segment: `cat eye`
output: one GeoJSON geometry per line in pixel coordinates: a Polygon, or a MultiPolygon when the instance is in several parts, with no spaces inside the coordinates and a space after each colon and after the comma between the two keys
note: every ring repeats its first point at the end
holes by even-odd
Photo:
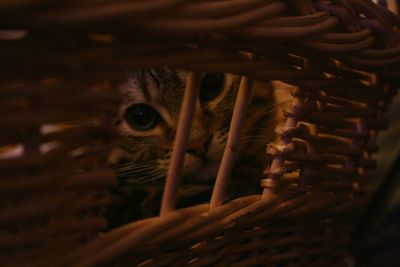
{"type": "Polygon", "coordinates": [[[204,75],[201,81],[200,86],[200,90],[199,94],[200,96],[200,100],[204,101],[208,101],[213,99],[218,96],[221,92],[223,88],[224,80],[224,74],[222,73],[209,73],[205,75],[204,75]]]}
{"type": "Polygon", "coordinates": [[[138,130],[148,130],[154,128],[161,120],[161,118],[159,114],[155,109],[148,105],[144,104],[137,104],[129,107],[125,112],[124,117],[127,122],[130,126],[131,127],[138,130]]]}

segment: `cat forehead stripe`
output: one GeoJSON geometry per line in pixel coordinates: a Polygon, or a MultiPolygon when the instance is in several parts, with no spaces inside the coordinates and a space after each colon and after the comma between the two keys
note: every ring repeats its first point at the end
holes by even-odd
{"type": "Polygon", "coordinates": [[[137,76],[137,81],[139,86],[139,90],[141,90],[145,99],[148,101],[151,101],[151,95],[149,91],[149,89],[150,81],[149,76],[146,70],[142,71],[139,71],[138,75],[137,76]]]}
{"type": "Polygon", "coordinates": [[[146,99],[144,95],[142,89],[141,91],[139,83],[136,76],[131,76],[125,85],[123,85],[122,89],[124,93],[124,101],[128,104],[132,102],[136,103],[145,102],[146,102],[146,99]]]}
{"type": "Polygon", "coordinates": [[[126,89],[129,95],[130,94],[129,98],[135,103],[148,102],[153,102],[156,98],[158,93],[157,92],[159,89],[159,82],[155,77],[145,70],[146,71],[139,71],[135,73],[129,78],[126,89]]]}
{"type": "Polygon", "coordinates": [[[148,101],[155,102],[159,94],[160,88],[161,90],[161,84],[159,79],[156,73],[153,72],[153,70],[147,70],[146,75],[147,80],[148,84],[146,85],[149,85],[145,88],[149,98],[148,101]]]}

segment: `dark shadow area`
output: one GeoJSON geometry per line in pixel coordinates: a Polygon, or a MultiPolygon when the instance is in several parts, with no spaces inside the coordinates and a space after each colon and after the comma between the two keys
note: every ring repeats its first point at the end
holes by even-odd
{"type": "Polygon", "coordinates": [[[400,153],[393,164],[384,182],[379,189],[377,193],[373,198],[371,202],[372,204],[358,226],[355,236],[352,248],[357,263],[356,266],[365,267],[396,267],[400,266],[400,203],[393,201],[393,195],[399,191],[400,177],[400,153]]]}

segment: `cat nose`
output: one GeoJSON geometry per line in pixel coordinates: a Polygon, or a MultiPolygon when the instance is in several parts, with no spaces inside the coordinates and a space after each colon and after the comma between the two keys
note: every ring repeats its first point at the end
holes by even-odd
{"type": "Polygon", "coordinates": [[[205,142],[201,141],[197,141],[199,142],[194,142],[189,144],[187,149],[187,153],[195,155],[199,157],[200,157],[204,158],[206,154],[205,142]]]}
{"type": "Polygon", "coordinates": [[[133,160],[129,158],[128,154],[123,151],[119,149],[113,149],[108,156],[107,161],[108,166],[112,168],[112,167],[116,167],[116,166],[128,163],[132,161],[133,160]]]}
{"type": "Polygon", "coordinates": [[[192,142],[188,144],[187,153],[195,155],[202,158],[206,158],[207,153],[208,149],[211,139],[211,137],[210,137],[206,140],[200,140],[192,142]]]}

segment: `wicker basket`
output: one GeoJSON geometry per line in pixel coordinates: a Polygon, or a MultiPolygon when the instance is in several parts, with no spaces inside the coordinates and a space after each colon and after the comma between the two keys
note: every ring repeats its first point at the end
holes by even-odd
{"type": "MultiPolygon", "coordinates": [[[[372,174],[375,164],[370,155],[377,150],[375,142],[378,132],[386,127],[383,114],[399,86],[400,39],[398,29],[400,18],[368,0],[338,0],[322,1],[300,0],[242,0],[194,1],[172,0],[111,1],[97,0],[56,1],[36,0],[2,0],[0,4],[0,42],[1,66],[0,91],[1,159],[0,262],[5,266],[296,266],[346,266],[348,247],[355,224],[365,209],[372,193],[366,189],[376,178],[372,174]],[[115,177],[105,164],[114,134],[110,119],[118,108],[119,96],[115,86],[125,69],[164,66],[191,70],[193,81],[187,88],[182,113],[189,109],[197,72],[208,71],[230,72],[243,75],[243,79],[280,80],[297,87],[291,104],[285,112],[286,124],[277,130],[281,138],[276,144],[269,144],[268,151],[274,158],[257,195],[243,197],[221,205],[227,181],[227,176],[218,177],[211,203],[174,211],[174,195],[179,184],[177,179],[169,176],[165,190],[162,216],[134,222],[106,233],[100,232],[107,226],[101,212],[111,201],[107,188],[115,183],[115,177]],[[4,157],[9,148],[24,150],[17,155],[4,157]]],[[[242,81],[238,103],[246,97],[247,83],[242,81]]],[[[232,121],[234,132],[241,122],[232,121]]],[[[184,127],[187,122],[182,119],[180,126],[184,127]]]]}

